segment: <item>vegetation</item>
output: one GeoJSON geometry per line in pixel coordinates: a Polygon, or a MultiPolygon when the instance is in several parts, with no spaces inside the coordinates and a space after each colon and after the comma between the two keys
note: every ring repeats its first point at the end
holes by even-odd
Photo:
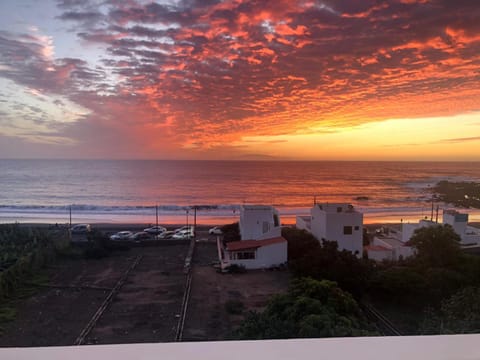
{"type": "Polygon", "coordinates": [[[468,287],[460,290],[450,297],[442,301],[439,311],[430,310],[426,311],[424,321],[419,332],[423,334],[453,334],[480,333],[480,287],[468,287]]]}
{"type": "Polygon", "coordinates": [[[438,199],[444,202],[452,204],[455,206],[471,208],[469,207],[480,208],[480,183],[472,182],[452,182],[443,180],[439,182],[433,187],[433,191],[436,195],[438,199]]]}
{"type": "MultiPolygon", "coordinates": [[[[453,324],[463,322],[463,315],[445,304],[451,304],[453,299],[458,299],[455,294],[462,294],[465,289],[480,287],[480,257],[462,253],[459,246],[459,238],[450,226],[446,225],[420,229],[416,231],[410,242],[417,250],[417,255],[404,261],[393,263],[387,263],[377,266],[374,273],[369,282],[368,297],[376,300],[376,304],[381,308],[392,309],[393,304],[395,309],[392,318],[398,317],[401,323],[405,313],[416,319],[414,326],[410,328],[409,333],[413,334],[434,333],[455,333],[459,327],[453,324]]],[[[480,301],[477,295],[476,301],[480,301]]]]}
{"type": "Polygon", "coordinates": [[[369,327],[362,314],[358,305],[351,295],[343,291],[333,282],[325,280],[320,281],[309,278],[302,278],[293,280],[287,293],[283,295],[278,295],[272,298],[262,313],[250,312],[237,332],[237,339],[270,339],[299,338],[334,337],[377,335],[369,327]]]}
{"type": "MultiPolygon", "coordinates": [[[[289,266],[296,278],[306,276],[319,280],[335,281],[342,290],[350,292],[355,298],[369,302],[373,300],[380,310],[385,310],[387,316],[406,326],[405,332],[412,334],[425,333],[440,333],[460,329],[455,323],[457,317],[460,324],[466,316],[446,305],[459,298],[454,296],[465,289],[480,287],[480,257],[464,254],[459,247],[460,239],[449,225],[418,229],[409,243],[416,248],[416,256],[405,260],[377,263],[357,258],[349,252],[339,251],[335,243],[326,242],[322,245],[309,233],[292,228],[283,229],[283,236],[288,240],[289,266]],[[425,309],[430,309],[428,314],[436,314],[428,324],[429,328],[421,324],[425,309]],[[452,318],[446,318],[446,311],[450,311],[452,318]],[[439,324],[445,324],[441,328],[439,324]]],[[[479,303],[478,293],[469,292],[471,296],[475,296],[479,303]]],[[[468,329],[474,329],[472,324],[468,329]]]]}
{"type": "Polygon", "coordinates": [[[55,242],[53,235],[47,231],[22,227],[17,224],[9,225],[0,225],[0,299],[6,299],[13,295],[16,290],[25,280],[29,278],[45,265],[54,260],[56,247],[63,247],[66,241],[61,237],[55,237],[55,242]]]}
{"type": "Polygon", "coordinates": [[[88,235],[88,246],[85,250],[84,254],[85,258],[90,259],[98,259],[103,258],[108,256],[113,248],[112,247],[111,243],[108,238],[105,234],[94,228],[88,235]]]}
{"type": "Polygon", "coordinates": [[[229,273],[235,273],[239,274],[246,273],[246,269],[244,265],[242,264],[232,264],[228,266],[224,269],[229,273]]]}
{"type": "MultiPolygon", "coordinates": [[[[57,250],[60,250],[68,246],[68,239],[60,232],[50,232],[46,230],[34,229],[20,226],[19,224],[8,224],[6,225],[0,225],[0,324],[14,319],[16,312],[16,304],[18,300],[29,297],[36,292],[38,286],[48,282],[48,278],[42,272],[42,268],[53,261],[57,250]]],[[[2,330],[0,326],[0,334],[2,330]]]]}
{"type": "Polygon", "coordinates": [[[426,267],[449,267],[457,264],[461,258],[460,242],[461,238],[456,233],[450,225],[425,227],[415,230],[414,234],[408,243],[417,250],[416,260],[417,264],[426,267]]]}
{"type": "Polygon", "coordinates": [[[240,235],[239,224],[240,223],[236,222],[234,223],[225,225],[221,228],[223,235],[223,239],[224,243],[226,243],[234,241],[239,241],[240,239],[240,235]]]}
{"type": "Polygon", "coordinates": [[[309,233],[303,230],[299,230],[292,228],[283,228],[282,235],[288,242],[289,267],[296,277],[310,277],[320,280],[324,279],[335,281],[342,289],[350,292],[355,296],[361,296],[367,287],[367,283],[373,269],[373,263],[367,260],[360,259],[348,251],[338,251],[338,243],[325,241],[323,246],[309,233]]]}

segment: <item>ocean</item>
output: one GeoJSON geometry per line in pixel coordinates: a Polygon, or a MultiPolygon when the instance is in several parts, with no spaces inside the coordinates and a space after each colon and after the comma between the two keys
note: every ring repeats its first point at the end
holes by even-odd
{"type": "MultiPolygon", "coordinates": [[[[348,202],[364,213],[365,223],[378,223],[408,221],[416,221],[431,214],[431,193],[429,188],[441,180],[466,181],[480,181],[480,164],[463,162],[339,162],[327,161],[311,162],[289,161],[184,161],[113,160],[0,160],[0,223],[18,222],[67,223],[71,209],[73,223],[155,223],[157,208],[160,224],[179,224],[193,221],[193,206],[197,206],[196,219],[198,224],[223,224],[238,221],[239,207],[243,204],[263,204],[275,206],[280,212],[282,223],[290,224],[295,222],[295,215],[307,215],[313,202],[348,202]]],[[[480,221],[480,210],[466,209],[472,221],[480,221]]],[[[434,204],[442,209],[452,207],[447,204],[434,204]]]]}

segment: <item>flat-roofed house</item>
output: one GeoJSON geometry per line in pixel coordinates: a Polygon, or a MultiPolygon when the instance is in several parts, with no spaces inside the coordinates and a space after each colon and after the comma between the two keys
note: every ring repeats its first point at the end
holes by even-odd
{"type": "Polygon", "coordinates": [[[404,259],[414,255],[416,251],[410,246],[408,246],[396,237],[385,234],[379,234],[374,236],[372,243],[368,246],[365,246],[364,249],[367,253],[368,258],[374,260],[378,261],[387,260],[393,260],[397,261],[402,258],[404,259]]]}
{"type": "Polygon", "coordinates": [[[431,220],[423,219],[416,223],[402,223],[401,236],[401,241],[405,243],[408,242],[413,235],[415,231],[416,230],[425,227],[437,226],[439,224],[438,223],[431,220]]]}
{"type": "Polygon", "coordinates": [[[443,211],[443,224],[448,224],[453,227],[454,231],[460,236],[462,245],[475,245],[480,244],[480,233],[479,229],[473,227],[468,225],[469,214],[465,213],[461,213],[456,210],[452,209],[447,209],[443,211]]]}
{"type": "Polygon", "coordinates": [[[297,216],[296,224],[298,229],[303,229],[312,233],[320,242],[326,241],[337,241],[339,250],[348,250],[360,257],[362,255],[363,243],[363,214],[355,209],[352,204],[344,203],[317,203],[311,208],[311,217],[301,216],[297,216]]]}
{"type": "MultiPolygon", "coordinates": [[[[469,213],[462,213],[454,209],[445,209],[443,212],[443,219],[442,221],[443,225],[449,224],[460,237],[462,239],[460,244],[465,246],[470,245],[475,245],[480,244],[480,230],[474,227],[468,225],[469,213]]],[[[406,243],[413,235],[416,230],[424,227],[439,226],[437,222],[428,219],[424,219],[416,223],[402,223],[401,240],[406,243]]]]}

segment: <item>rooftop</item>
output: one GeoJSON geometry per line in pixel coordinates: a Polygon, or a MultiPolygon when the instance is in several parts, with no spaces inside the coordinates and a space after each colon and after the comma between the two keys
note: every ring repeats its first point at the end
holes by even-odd
{"type": "Polygon", "coordinates": [[[406,245],[401,241],[395,238],[390,236],[380,235],[376,235],[375,238],[376,238],[391,246],[392,247],[398,247],[406,245]]]}
{"type": "Polygon", "coordinates": [[[316,203],[315,206],[316,206],[320,209],[328,213],[358,213],[360,212],[356,211],[353,205],[349,203],[316,203]]]}
{"type": "Polygon", "coordinates": [[[273,210],[273,207],[268,205],[242,205],[242,208],[246,210],[273,210]]]}
{"type": "Polygon", "coordinates": [[[385,247],[378,245],[369,245],[364,247],[364,249],[368,251],[389,251],[392,250],[385,247]]]}
{"type": "Polygon", "coordinates": [[[268,239],[260,240],[244,240],[231,242],[227,243],[226,247],[228,251],[235,251],[249,249],[255,249],[260,247],[287,242],[286,238],[280,237],[276,237],[268,239]]]}

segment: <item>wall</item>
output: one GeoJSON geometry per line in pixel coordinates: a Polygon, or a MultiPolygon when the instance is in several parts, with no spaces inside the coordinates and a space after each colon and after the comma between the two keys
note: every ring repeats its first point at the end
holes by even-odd
{"type": "Polygon", "coordinates": [[[367,254],[369,259],[379,262],[380,262],[387,259],[390,260],[394,259],[393,258],[393,254],[391,250],[379,251],[381,250],[367,250],[367,254]]]}
{"type": "Polygon", "coordinates": [[[307,230],[305,231],[311,232],[310,224],[310,217],[308,217],[309,220],[307,221],[304,219],[307,217],[303,216],[296,216],[296,228],[300,230],[307,230]]]}
{"type": "Polygon", "coordinates": [[[397,247],[393,249],[393,258],[398,261],[400,258],[401,256],[404,260],[405,259],[414,255],[415,255],[415,251],[414,248],[407,246],[400,246],[402,247],[397,247]]]}
{"type": "Polygon", "coordinates": [[[337,241],[339,250],[345,249],[354,253],[357,252],[358,256],[361,256],[363,248],[363,214],[355,211],[345,212],[327,212],[320,209],[317,204],[312,210],[312,233],[320,242],[323,238],[329,241],[337,241]],[[350,235],[344,234],[344,226],[352,226],[352,234],[350,235]],[[355,226],[357,226],[358,230],[355,230],[355,226]]]}
{"type": "Polygon", "coordinates": [[[256,258],[247,260],[234,260],[224,259],[230,264],[244,265],[246,269],[256,269],[267,268],[273,266],[277,266],[287,262],[287,241],[280,243],[261,247],[257,249],[256,254],[256,258]]]}
{"type": "Polygon", "coordinates": [[[241,208],[239,225],[240,227],[241,240],[255,240],[280,236],[281,231],[280,226],[280,217],[279,220],[279,224],[276,228],[274,225],[274,214],[277,213],[273,207],[265,206],[246,206],[241,208]],[[266,238],[265,236],[266,232],[270,234],[266,238]],[[265,229],[264,223],[268,224],[265,229]]]}

